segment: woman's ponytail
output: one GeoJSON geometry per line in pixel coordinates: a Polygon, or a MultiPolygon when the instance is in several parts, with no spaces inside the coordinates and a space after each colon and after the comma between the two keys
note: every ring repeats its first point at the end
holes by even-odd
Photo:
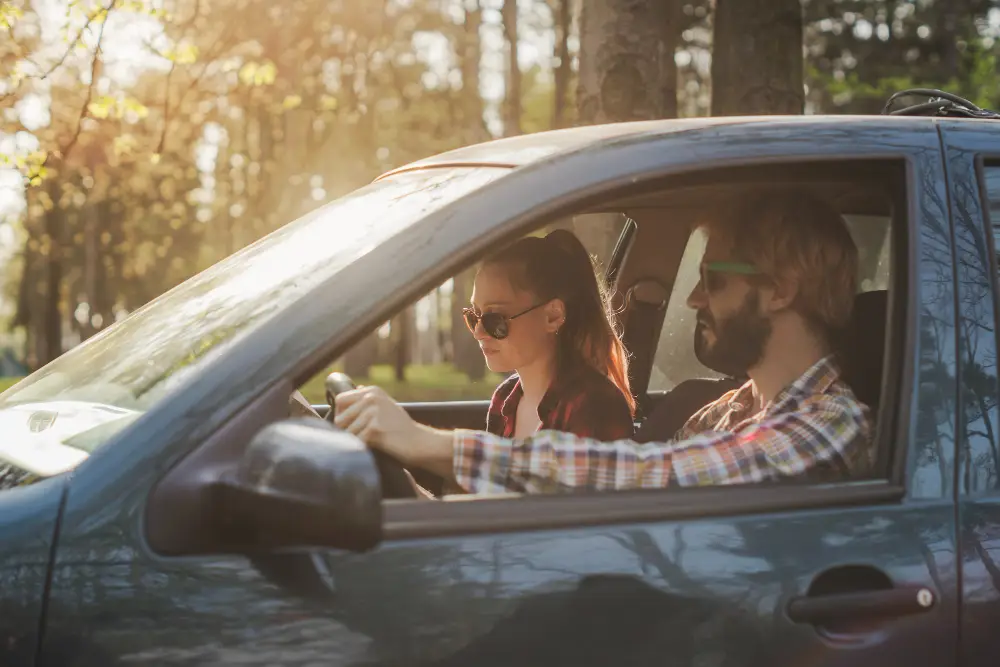
{"type": "Polygon", "coordinates": [[[628,358],[616,324],[617,320],[606,285],[599,277],[593,259],[577,236],[568,230],[558,229],[546,235],[545,240],[553,250],[552,261],[563,277],[562,283],[566,292],[567,318],[560,336],[561,353],[574,353],[609,378],[625,396],[630,408],[634,413],[635,401],[630,389],[628,375],[628,358]],[[560,263],[555,259],[560,256],[566,259],[560,263]]]}

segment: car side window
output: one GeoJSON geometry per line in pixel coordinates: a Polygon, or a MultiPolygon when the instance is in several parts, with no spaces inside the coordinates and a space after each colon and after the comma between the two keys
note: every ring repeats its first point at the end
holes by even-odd
{"type": "MultiPolygon", "coordinates": [[[[700,364],[694,352],[695,313],[686,304],[687,298],[698,282],[700,261],[705,248],[706,236],[701,229],[695,229],[689,237],[667,307],[654,359],[648,391],[668,391],[684,380],[697,377],[718,378],[722,375],[700,364]]],[[[843,216],[858,249],[858,289],[862,292],[887,290],[889,286],[891,240],[890,236],[891,218],[884,215],[847,214],[843,216]]]]}
{"type": "Polygon", "coordinates": [[[987,166],[983,171],[983,176],[987,200],[989,225],[992,232],[994,251],[1000,253],[1000,165],[992,164],[987,166]]]}
{"type": "MultiPolygon", "coordinates": [[[[359,384],[379,385],[400,402],[425,402],[487,400],[505,376],[488,370],[479,346],[467,328],[461,310],[469,304],[476,268],[471,268],[450,278],[380,326],[331,365],[314,376],[299,389],[311,404],[325,404],[324,380],[331,371],[344,371],[359,384]]],[[[628,221],[625,215],[614,213],[589,213],[563,218],[532,233],[542,236],[557,228],[568,229],[577,235],[595,260],[599,273],[606,271],[617,243],[628,221]]]]}
{"type": "Polygon", "coordinates": [[[650,376],[649,391],[668,391],[684,380],[695,377],[720,378],[720,374],[704,366],[697,358],[694,352],[694,335],[697,313],[687,306],[687,298],[698,282],[700,262],[706,245],[707,237],[703,230],[695,229],[689,236],[667,306],[650,376]]]}
{"type": "MultiPolygon", "coordinates": [[[[963,477],[960,482],[965,493],[995,492],[1000,485],[997,421],[996,316],[996,303],[994,295],[998,286],[998,278],[989,267],[989,251],[1000,260],[1000,163],[986,163],[981,174],[987,248],[979,248],[976,243],[957,246],[966,255],[960,265],[960,277],[965,294],[961,304],[961,315],[970,325],[962,331],[963,365],[962,382],[967,398],[964,402],[964,451],[959,455],[966,458],[963,477]]],[[[979,220],[965,220],[957,215],[956,224],[959,240],[979,237],[983,230],[979,220]]]]}

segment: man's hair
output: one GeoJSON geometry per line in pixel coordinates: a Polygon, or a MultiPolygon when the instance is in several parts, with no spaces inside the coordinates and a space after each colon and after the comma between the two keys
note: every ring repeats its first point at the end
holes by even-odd
{"type": "Polygon", "coordinates": [[[844,220],[836,210],[824,201],[806,191],[794,189],[771,189],[741,197],[705,226],[710,236],[720,239],[731,247],[734,258],[752,264],[768,278],[797,280],[799,288],[793,308],[824,334],[830,336],[846,327],[851,317],[857,282],[857,249],[844,220]]]}

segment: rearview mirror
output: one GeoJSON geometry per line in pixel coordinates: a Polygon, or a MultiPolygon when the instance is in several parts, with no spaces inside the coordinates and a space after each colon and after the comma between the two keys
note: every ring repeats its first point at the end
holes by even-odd
{"type": "Polygon", "coordinates": [[[225,542],[233,548],[250,551],[297,547],[324,547],[363,551],[374,547],[381,540],[382,522],[380,479],[373,456],[360,439],[320,419],[296,418],[269,424],[253,437],[238,467],[215,483],[213,508],[218,527],[225,532],[225,542]]]}

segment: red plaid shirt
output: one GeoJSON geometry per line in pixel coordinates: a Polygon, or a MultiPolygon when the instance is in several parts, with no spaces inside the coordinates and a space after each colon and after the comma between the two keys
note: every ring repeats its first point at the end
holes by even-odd
{"type": "MultiPolygon", "coordinates": [[[[539,404],[538,411],[540,422],[539,430],[556,430],[598,440],[614,440],[632,437],[634,427],[633,418],[625,396],[610,380],[588,364],[581,362],[571,364],[557,376],[539,404]]],[[[509,438],[514,436],[517,408],[524,393],[518,376],[515,372],[498,386],[493,395],[487,415],[486,430],[493,434],[509,438]]]]}
{"type": "Polygon", "coordinates": [[[819,361],[775,397],[764,409],[754,414],[752,382],[700,410],[672,441],[640,444],[624,438],[610,443],[559,432],[541,432],[526,438],[512,439],[480,432],[457,430],[454,437],[454,473],[459,486],[472,493],[539,493],[578,489],[594,491],[753,483],[799,476],[811,471],[827,471],[837,474],[863,474],[870,468],[872,426],[870,412],[841,380],[831,357],[819,361]]]}

